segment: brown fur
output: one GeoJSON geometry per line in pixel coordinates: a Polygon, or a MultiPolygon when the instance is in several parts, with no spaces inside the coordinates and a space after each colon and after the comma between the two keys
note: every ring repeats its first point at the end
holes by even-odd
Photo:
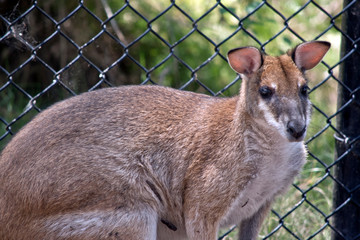
{"type": "Polygon", "coordinates": [[[16,135],[3,151],[0,158],[0,239],[197,239],[216,239],[218,228],[239,223],[241,239],[255,239],[259,228],[275,196],[286,189],[303,165],[306,154],[301,135],[294,137],[277,127],[285,118],[299,125],[308,123],[310,104],[307,99],[299,97],[299,87],[307,83],[298,63],[303,63],[302,49],[323,46],[315,57],[323,56],[329,46],[322,42],[312,42],[295,51],[298,60],[294,62],[292,54],[278,57],[265,56],[253,48],[244,48],[228,53],[231,66],[244,77],[240,95],[232,98],[217,98],[163,87],[147,86],[133,86],[105,89],[83,94],[61,102],[42,112],[16,135]],[[272,99],[264,100],[259,93],[259,88],[264,85],[276,87],[272,99]]]}

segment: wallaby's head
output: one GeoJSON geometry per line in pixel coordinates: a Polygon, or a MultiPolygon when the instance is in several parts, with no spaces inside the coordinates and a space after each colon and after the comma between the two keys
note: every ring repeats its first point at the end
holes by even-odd
{"type": "Polygon", "coordinates": [[[330,47],[330,43],[321,41],[314,41],[301,44],[286,54],[276,57],[268,56],[260,52],[257,48],[251,47],[244,47],[231,50],[228,54],[229,65],[238,73],[242,75],[243,79],[240,96],[240,103],[243,104],[247,112],[257,120],[266,122],[270,127],[274,128],[284,137],[290,141],[301,141],[304,139],[306,130],[310,119],[311,111],[311,104],[308,98],[308,89],[307,80],[305,77],[305,71],[313,68],[319,63],[330,47]]]}

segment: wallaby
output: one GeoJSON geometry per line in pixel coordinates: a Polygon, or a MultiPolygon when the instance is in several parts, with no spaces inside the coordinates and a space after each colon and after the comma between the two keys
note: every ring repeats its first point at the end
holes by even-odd
{"type": "Polygon", "coordinates": [[[239,239],[256,239],[261,224],[275,196],[285,191],[305,162],[306,150],[303,142],[311,114],[311,104],[308,98],[308,86],[304,73],[318,64],[330,47],[329,42],[314,41],[300,44],[286,54],[276,57],[266,55],[254,47],[237,48],[227,53],[230,66],[243,78],[239,96],[228,98],[215,97],[158,86],[127,86],[104,89],[82,94],[58,103],[39,114],[19,132],[4,149],[0,158],[0,239],[8,240],[37,239],[147,239],[172,239],[213,240],[217,238],[219,228],[237,224],[239,228],[239,239]]]}

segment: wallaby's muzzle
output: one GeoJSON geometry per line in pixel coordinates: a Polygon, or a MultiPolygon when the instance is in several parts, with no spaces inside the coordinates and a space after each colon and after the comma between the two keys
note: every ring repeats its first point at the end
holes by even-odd
{"type": "Polygon", "coordinates": [[[290,120],[287,124],[287,129],[288,137],[289,141],[301,141],[304,139],[306,130],[306,124],[301,121],[297,120],[290,120]]]}

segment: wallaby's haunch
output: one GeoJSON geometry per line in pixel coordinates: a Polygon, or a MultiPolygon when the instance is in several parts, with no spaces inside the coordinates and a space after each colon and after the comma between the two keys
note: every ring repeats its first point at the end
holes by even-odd
{"type": "Polygon", "coordinates": [[[239,96],[228,98],[220,98],[155,86],[135,86],[104,89],[80,95],[58,103],[41,113],[18,133],[2,152],[0,160],[0,239],[135,239],[173,239],[215,240],[219,228],[236,224],[240,227],[239,239],[256,239],[259,228],[275,196],[285,191],[301,168],[306,158],[306,151],[303,141],[310,118],[311,108],[307,93],[308,87],[304,72],[318,64],[330,47],[328,42],[315,41],[301,44],[286,54],[278,57],[267,56],[254,47],[247,47],[231,50],[227,57],[232,68],[244,77],[239,96]]]}

